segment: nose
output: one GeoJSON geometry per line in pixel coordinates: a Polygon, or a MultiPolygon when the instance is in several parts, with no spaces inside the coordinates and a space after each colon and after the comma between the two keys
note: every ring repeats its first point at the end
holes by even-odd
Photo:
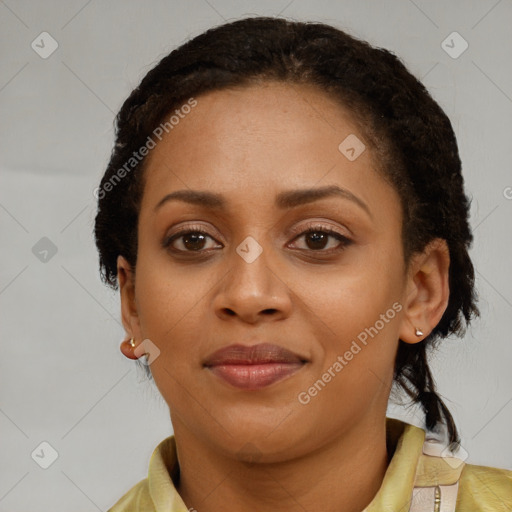
{"type": "Polygon", "coordinates": [[[278,270],[270,268],[267,256],[268,251],[264,250],[256,260],[249,262],[243,259],[238,253],[234,252],[229,261],[230,270],[225,276],[220,285],[213,302],[216,315],[222,319],[236,318],[245,323],[254,324],[262,322],[282,320],[290,315],[292,304],[291,291],[278,270]]]}

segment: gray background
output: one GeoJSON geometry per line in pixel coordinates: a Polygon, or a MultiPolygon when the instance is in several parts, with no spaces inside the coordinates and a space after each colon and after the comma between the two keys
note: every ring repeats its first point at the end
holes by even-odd
{"type": "MultiPolygon", "coordinates": [[[[158,442],[172,433],[167,408],[153,384],[145,382],[142,371],[120,354],[118,346],[124,334],[120,321],[118,297],[100,283],[92,234],[95,205],[93,193],[107,163],[113,139],[112,121],[123,100],[158,59],[193,35],[221,22],[253,14],[329,22],[375,44],[395,51],[425,84],[450,117],[458,137],[468,193],[473,198],[471,220],[476,238],[472,255],[476,266],[482,316],[463,340],[447,340],[432,360],[436,379],[462,433],[462,444],[471,463],[512,468],[512,447],[510,441],[512,413],[510,319],[512,308],[510,220],[512,206],[511,145],[512,105],[511,40],[512,4],[511,0],[459,1],[398,0],[393,2],[305,0],[261,1],[197,0],[184,1],[45,1],[0,0],[0,166],[1,172],[0,205],[2,256],[0,271],[1,350],[0,365],[0,511],[73,511],[105,510],[146,474],[149,457],[158,442]],[[58,452],[58,457],[48,469],[42,469],[30,456],[43,440],[58,452]],[[46,30],[60,45],[48,59],[41,58],[30,46],[46,30]],[[455,30],[470,44],[458,58],[450,57],[440,44],[455,30]],[[57,247],[57,253],[44,255],[45,236],[57,247]]],[[[422,425],[414,411],[391,406],[389,414],[422,425]]]]}

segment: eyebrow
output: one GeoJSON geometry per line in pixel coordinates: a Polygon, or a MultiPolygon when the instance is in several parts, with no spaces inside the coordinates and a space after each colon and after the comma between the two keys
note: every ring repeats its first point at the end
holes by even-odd
{"type": "MultiPolygon", "coordinates": [[[[276,197],[275,205],[281,209],[291,208],[306,204],[322,199],[332,197],[340,197],[351,201],[360,207],[373,219],[369,206],[351,192],[336,185],[332,185],[319,188],[302,189],[280,192],[276,197]]],[[[156,205],[154,210],[156,211],[169,201],[180,201],[195,205],[212,209],[222,209],[226,207],[227,203],[225,199],[221,194],[213,193],[208,191],[190,190],[179,190],[168,194],[161,199],[156,205]]]]}

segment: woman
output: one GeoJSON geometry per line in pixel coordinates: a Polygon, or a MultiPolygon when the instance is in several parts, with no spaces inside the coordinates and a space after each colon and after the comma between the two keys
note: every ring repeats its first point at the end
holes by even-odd
{"type": "Polygon", "coordinates": [[[426,355],[438,340],[451,334],[462,335],[466,324],[477,314],[473,268],[468,252],[472,239],[456,141],[449,119],[424,88],[389,51],[374,48],[328,25],[251,17],[212,29],[174,50],[152,69],[127,99],[117,117],[117,141],[99,189],[95,231],[103,280],[120,292],[123,323],[129,338],[120,345],[124,356],[142,361],[168,404],[174,432],[154,450],[147,477],[121,498],[111,511],[326,510],[362,511],[509,510],[512,505],[512,471],[470,465],[452,453],[460,440],[452,416],[437,394],[426,355]],[[392,383],[402,388],[425,412],[425,430],[385,417],[392,383]]]}

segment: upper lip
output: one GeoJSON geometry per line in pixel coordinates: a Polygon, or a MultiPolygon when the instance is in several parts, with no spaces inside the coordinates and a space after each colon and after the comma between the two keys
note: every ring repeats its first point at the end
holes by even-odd
{"type": "Polygon", "coordinates": [[[231,345],[220,349],[211,354],[204,362],[204,366],[208,367],[222,365],[246,365],[257,364],[286,363],[290,364],[303,363],[306,359],[278,345],[265,343],[249,346],[238,344],[231,345]]]}

